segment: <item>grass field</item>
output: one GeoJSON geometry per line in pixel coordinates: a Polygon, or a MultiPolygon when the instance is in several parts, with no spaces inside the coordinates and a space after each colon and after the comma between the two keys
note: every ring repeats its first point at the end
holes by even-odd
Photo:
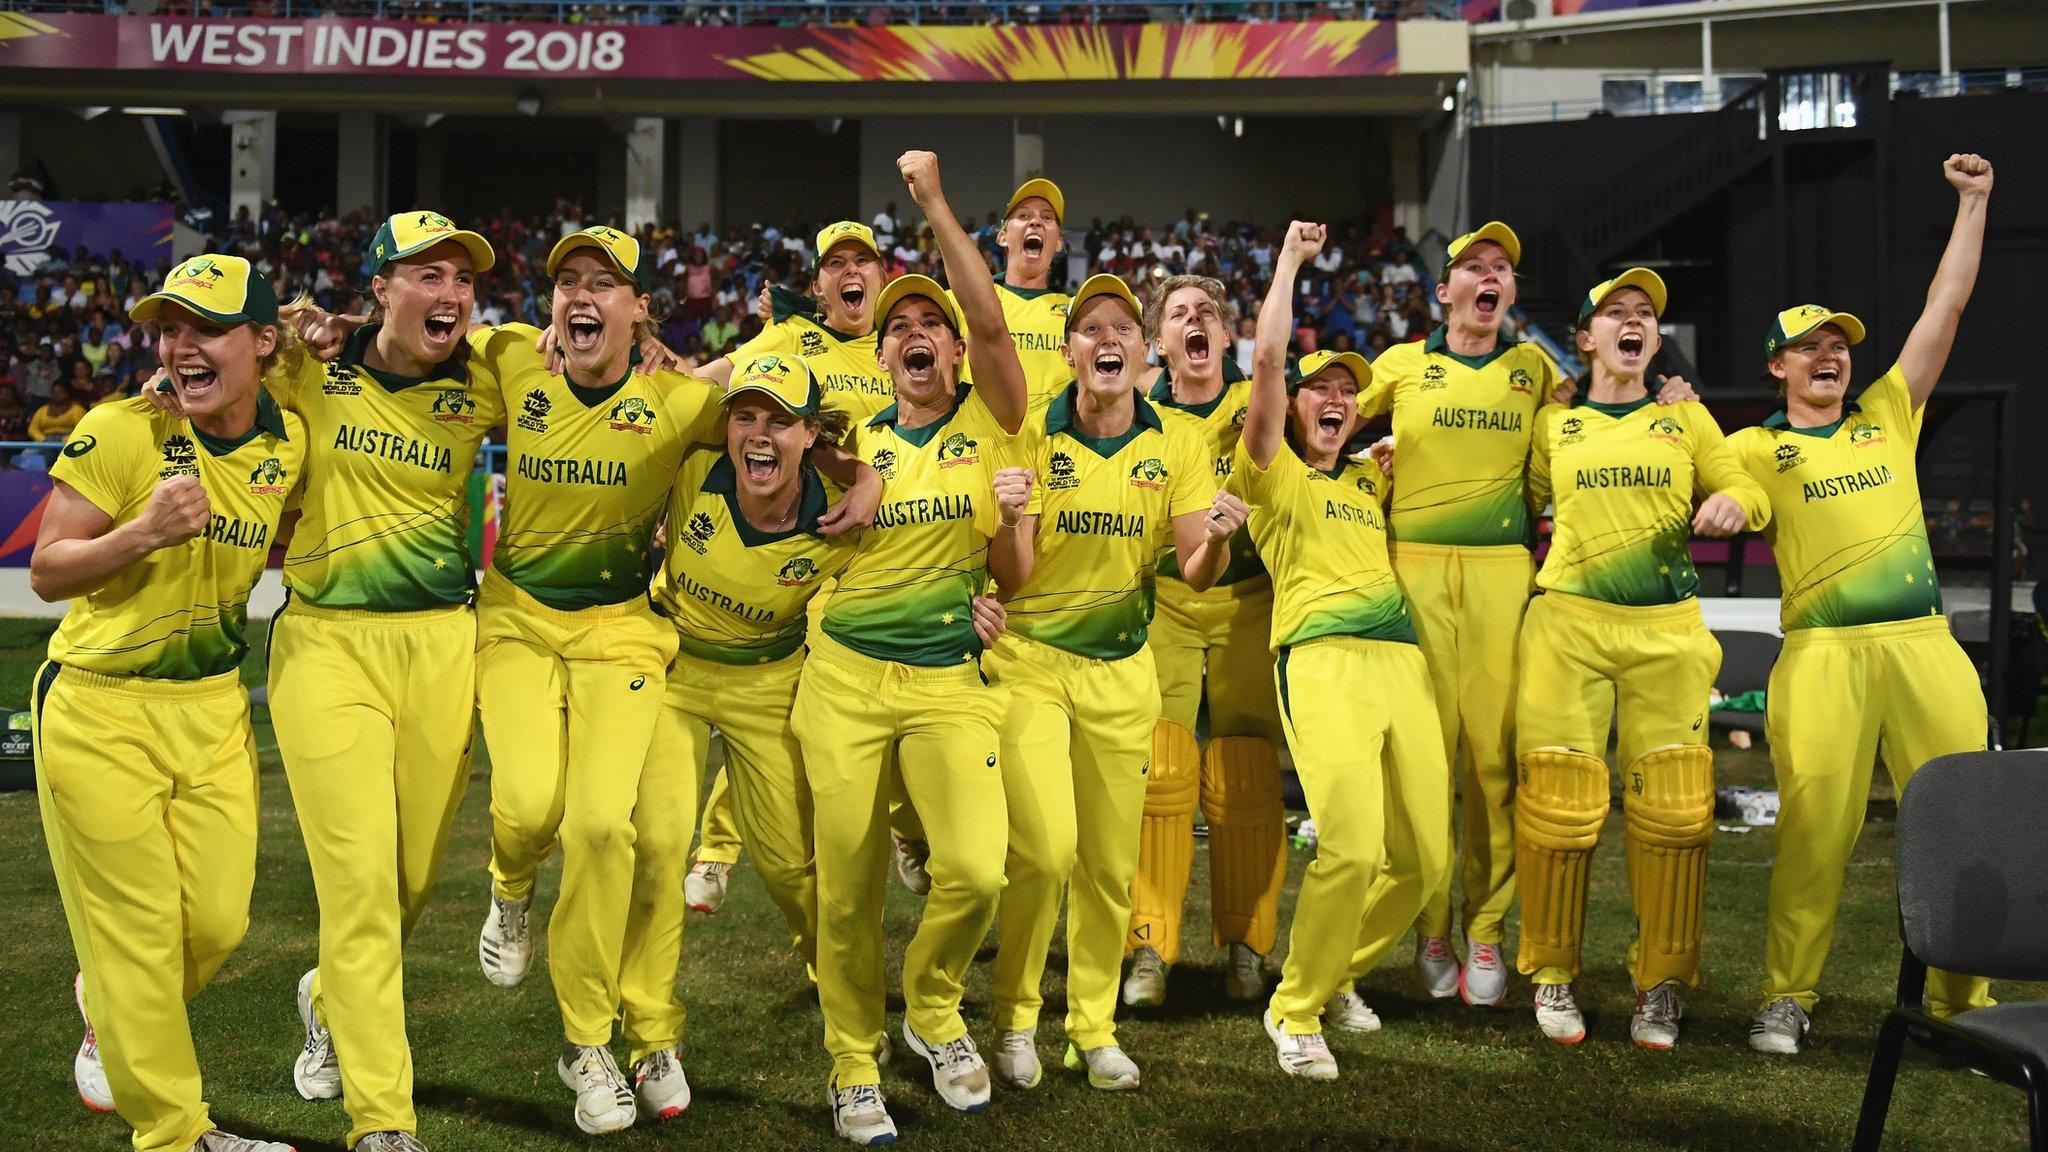
{"type": "MultiPolygon", "coordinates": [[[[1028,1095],[1001,1089],[984,1115],[955,1116],[938,1103],[918,1062],[899,1060],[884,1076],[904,1145],[930,1149],[1550,1149],[1846,1147],[1854,1123],[1873,1036],[1893,990],[1897,959],[1890,823],[1873,820],[1855,856],[1812,1048],[1797,1059],[1764,1059],[1744,1041],[1759,979],[1771,832],[1719,835],[1714,845],[1707,913],[1706,986],[1691,996],[1681,1049],[1655,1056],[1627,1043],[1631,996],[1621,963],[1629,928],[1618,813],[1595,862],[1587,974],[1580,988],[1592,1035],[1578,1051],[1541,1040],[1527,1014],[1527,984],[1516,982],[1509,1011],[1482,1013],[1422,997],[1403,951],[1362,988],[1388,1026],[1373,1036],[1332,1035],[1344,1079],[1316,1086],[1281,1075],[1254,1012],[1222,1000],[1219,961],[1206,947],[1206,854],[1198,852],[1188,958],[1175,972],[1175,1000],[1158,1014],[1125,1014],[1119,1039],[1144,1068],[1145,1088],[1135,1095],[1099,1094],[1057,1068],[1062,956],[1053,957],[1040,1048],[1049,1065],[1045,1084],[1028,1095]]],[[[435,1152],[519,1152],[587,1147],[552,1065],[561,1035],[543,960],[519,989],[492,988],[476,968],[475,941],[486,899],[488,769],[480,755],[437,893],[408,951],[408,999],[422,1138],[435,1152]]],[[[832,1148],[816,1003],[756,877],[743,864],[724,912],[692,921],[681,981],[691,1017],[685,1055],[696,1101],[684,1118],[602,1139],[605,1148],[832,1148]]],[[[316,900],[265,713],[257,711],[264,783],[261,858],[249,938],[191,1009],[210,1099],[225,1128],[334,1150],[348,1125],[339,1103],[305,1104],[292,1091],[289,1066],[302,1037],[293,1006],[294,981],[315,958],[316,900]]],[[[48,1152],[126,1148],[126,1127],[79,1105],[68,1075],[80,1028],[69,996],[73,960],[31,793],[0,793],[0,918],[9,938],[0,958],[0,1147],[48,1152]]],[[[1888,1148],[2011,1148],[2025,1145],[2021,1096],[1988,1080],[1914,1060],[1900,1081],[1888,1148]]],[[[0,704],[23,703],[49,625],[0,620],[0,704]]],[[[892,975],[919,906],[893,882],[887,910],[892,975]]],[[[1722,749],[1722,783],[1768,783],[1765,756],[1722,749]]],[[[970,978],[968,1020],[983,1044],[991,1042],[986,968],[970,978]]],[[[1286,912],[1308,854],[1295,852],[1286,912]]],[[[2001,988],[2008,1000],[2042,996],[2042,988],[2001,988]]],[[[541,906],[552,901],[555,867],[542,876],[541,906]]]]}

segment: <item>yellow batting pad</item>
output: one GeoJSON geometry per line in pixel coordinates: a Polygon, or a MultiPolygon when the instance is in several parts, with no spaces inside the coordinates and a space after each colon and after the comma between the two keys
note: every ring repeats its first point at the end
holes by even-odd
{"type": "Polygon", "coordinates": [[[1563,748],[1543,748],[1522,754],[1515,808],[1516,868],[1522,906],[1522,929],[1517,968],[1528,976],[1546,967],[1563,968],[1576,977],[1579,969],[1590,860],[1610,805],[1608,770],[1603,760],[1585,753],[1563,748]]]}
{"type": "Polygon", "coordinates": [[[1277,942],[1279,898],[1287,868],[1287,849],[1278,757],[1271,743],[1258,737],[1225,737],[1211,740],[1203,757],[1201,802],[1210,830],[1213,939],[1217,947],[1240,941],[1262,955],[1269,954],[1277,942]]]}
{"type": "Polygon", "coordinates": [[[1624,778],[1624,812],[1626,817],[1628,874],[1638,921],[1638,939],[1632,954],[1633,975],[1639,989],[1647,990],[1673,979],[1698,986],[1701,923],[1709,846],[1713,835],[1713,761],[1711,749],[1702,745],[1679,745],[1651,751],[1629,767],[1624,778]]]}
{"type": "Polygon", "coordinates": [[[1131,887],[1132,910],[1126,942],[1126,954],[1149,945],[1169,964],[1179,959],[1182,920],[1193,855],[1193,816],[1197,806],[1201,779],[1201,756],[1195,737],[1185,725],[1161,718],[1154,729],[1141,832],[1139,866],[1131,887]]]}

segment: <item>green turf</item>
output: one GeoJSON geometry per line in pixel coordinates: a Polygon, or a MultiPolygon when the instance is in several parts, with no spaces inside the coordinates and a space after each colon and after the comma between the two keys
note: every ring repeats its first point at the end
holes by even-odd
{"type": "MultiPolygon", "coordinates": [[[[1526,1013],[1527,985],[1516,981],[1511,1011],[1481,1013],[1421,998],[1404,949],[1362,989],[1388,1025],[1374,1036],[1332,1035],[1345,1078],[1315,1086],[1282,1076],[1252,1011],[1222,1001],[1220,966],[1206,945],[1206,852],[1197,852],[1189,958],[1175,971],[1173,1003],[1160,1013],[1124,1013],[1119,1038],[1144,1068],[1145,1088],[1134,1096],[1097,1093],[1052,1066],[1037,1092],[998,1090],[993,1108],[976,1118],[949,1114],[906,1061],[884,1074],[903,1144],[924,1149],[1461,1149],[1788,1148],[1847,1145],[1860,1097],[1873,1034],[1892,993],[1897,959],[1889,823],[1873,822],[1856,852],[1812,1049],[1794,1060],[1756,1057],[1744,1043],[1759,974],[1771,832],[1716,837],[1708,898],[1706,986],[1691,997],[1682,1048],[1654,1056],[1626,1042],[1630,998],[1621,961],[1629,926],[1617,813],[1596,861],[1583,996],[1592,1036],[1578,1051],[1541,1040],[1526,1013]]],[[[570,1097],[552,1073],[560,1032],[543,960],[517,990],[492,988],[478,972],[474,944],[487,892],[487,769],[480,765],[460,813],[442,882],[409,950],[408,998],[423,1140],[437,1152],[523,1152],[593,1146],[572,1126],[570,1097]]],[[[594,1142],[605,1148],[831,1148],[816,1005],[755,874],[743,864],[724,912],[692,920],[681,985],[692,1016],[685,1054],[697,1101],[685,1118],[594,1142]]],[[[316,905],[287,790],[262,711],[258,715],[264,770],[262,858],[248,939],[191,1009],[210,1098],[223,1125],[317,1149],[336,1148],[347,1124],[339,1103],[305,1104],[291,1091],[290,1064],[302,1037],[291,1000],[296,977],[315,960],[316,905]]],[[[0,1147],[55,1152],[126,1147],[122,1123],[84,1111],[68,1079],[79,1026],[68,995],[73,960],[31,793],[0,794],[0,921],[8,933],[0,973],[6,1039],[0,1067],[0,1147]]],[[[1900,1082],[1889,1148],[2010,1148],[2024,1145],[2024,1105],[2011,1088],[1914,1060],[1900,1082]]],[[[22,702],[48,626],[0,621],[0,703],[22,702]]],[[[892,980],[919,906],[892,882],[887,905],[892,980]]],[[[1061,956],[1055,952],[1039,1049],[1050,1062],[1058,1055],[1061,956]]],[[[1765,756],[1722,749],[1722,782],[1767,783],[1765,756]]],[[[980,1040],[991,1041],[986,966],[976,966],[969,983],[968,1019],[980,1040]]],[[[1287,907],[1308,854],[1295,852],[1287,907]]],[[[553,899],[554,865],[542,877],[542,905],[553,899]]],[[[2041,989],[2012,988],[2007,999],[2041,995],[2041,989]]]]}

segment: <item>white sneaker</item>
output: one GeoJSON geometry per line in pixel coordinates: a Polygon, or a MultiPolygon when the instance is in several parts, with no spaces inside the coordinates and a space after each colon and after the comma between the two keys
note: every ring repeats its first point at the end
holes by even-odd
{"type": "Polygon", "coordinates": [[[428,1152],[413,1134],[397,1131],[380,1131],[365,1135],[353,1147],[352,1152],[428,1152]]]}
{"type": "Polygon", "coordinates": [[[591,1135],[620,1131],[631,1126],[636,1118],[635,1092],[619,1069],[608,1047],[566,1045],[557,1063],[558,1076],[576,1095],[574,1118],[579,1130],[591,1135]]]}
{"type": "Polygon", "coordinates": [[[915,895],[922,897],[928,894],[932,885],[932,880],[927,866],[930,852],[928,841],[922,839],[912,840],[893,838],[895,863],[899,878],[905,888],[915,895]]]}
{"type": "Polygon", "coordinates": [[[857,1085],[845,1088],[828,1087],[835,1134],[862,1146],[873,1146],[891,1143],[896,1139],[897,1130],[887,1111],[879,1085],[857,1085]]]}
{"type": "Polygon", "coordinates": [[[1474,1007],[1497,1007],[1505,1000],[1507,992],[1507,969],[1498,945],[1476,942],[1468,942],[1469,956],[1459,974],[1457,990],[1464,1003],[1474,1007]]]}
{"type": "Polygon", "coordinates": [[[1274,1012],[1267,1010],[1261,1014],[1265,1030],[1275,1045],[1278,1064],[1289,1075],[1317,1081],[1335,1081],[1340,1072],[1322,1033],[1288,1034],[1274,1012]]]}
{"type": "Polygon", "coordinates": [[[691,1101],[690,1088],[679,1059],[679,1054],[674,1048],[662,1048],[642,1058],[633,1065],[635,1092],[640,1115],[651,1120],[666,1120],[680,1115],[688,1109],[691,1101]]]}
{"type": "Polygon", "coordinates": [[[1460,971],[1459,960],[1447,937],[1418,935],[1415,957],[1415,963],[1426,990],[1432,998],[1443,999],[1456,995],[1459,989],[1460,971]]]}
{"type": "Polygon", "coordinates": [[[1082,1051],[1070,1042],[1065,1055],[1064,1064],[1069,1070],[1086,1072],[1090,1087],[1110,1091],[1133,1090],[1139,1088],[1140,1076],[1138,1066],[1117,1046],[1113,1044],[1082,1051]]]}
{"type": "Polygon", "coordinates": [[[216,1129],[212,1129],[200,1136],[193,1146],[193,1152],[296,1152],[293,1146],[279,1142],[265,1141],[241,1137],[216,1129]]]}
{"type": "Polygon", "coordinates": [[[726,897],[731,864],[720,861],[700,861],[693,865],[685,877],[684,884],[686,902],[691,911],[707,915],[718,913],[726,897]]]}
{"type": "Polygon", "coordinates": [[[901,1032],[911,1051],[926,1059],[932,1068],[934,1086],[945,1103],[956,1111],[973,1113],[986,1109],[990,1100],[990,1080],[988,1070],[971,1037],[965,1034],[953,1041],[937,1045],[929,1044],[912,1029],[906,1019],[901,1032]]]}
{"type": "Polygon", "coordinates": [[[81,1101],[92,1111],[103,1113],[114,1112],[115,1106],[97,1044],[96,1033],[84,1010],[82,976],[80,972],[74,978],[74,1000],[85,1023],[82,1041],[74,1057],[74,1082],[81,1101]]]}
{"type": "Polygon", "coordinates": [[[1792,998],[1784,998],[1774,1002],[1757,1014],[1752,1023],[1749,1036],[1750,1047],[1759,1052],[1790,1055],[1801,1052],[1810,1026],[1809,1014],[1792,998]]]}
{"type": "Polygon", "coordinates": [[[1678,1043],[1682,1010],[1679,982],[1665,981],[1646,993],[1639,991],[1636,1009],[1631,1022],[1631,1038],[1637,1046],[1654,1051],[1669,1051],[1678,1043]]]}
{"type": "Polygon", "coordinates": [[[1365,1033],[1379,1030],[1382,1026],[1382,1021],[1355,990],[1338,992],[1325,1004],[1323,1020],[1326,1027],[1332,1027],[1349,1032],[1365,1033]]]}
{"type": "Polygon", "coordinates": [[[1166,999],[1167,976],[1170,968],[1157,951],[1149,946],[1141,946],[1132,955],[1130,969],[1122,987],[1122,1000],[1127,1007],[1157,1007],[1163,1005],[1166,999]]]}
{"type": "Polygon", "coordinates": [[[342,1091],[338,1060],[329,1031],[317,1018],[312,997],[312,987],[318,968],[305,972],[297,986],[297,1007],[306,1035],[304,1046],[295,1060],[293,1074],[295,1088],[303,1099],[310,1101],[339,1098],[342,1091]]]}
{"type": "Polygon", "coordinates": [[[887,1068],[893,1060],[894,1051],[893,1044],[885,1028],[881,1034],[874,1053],[874,1058],[878,1068],[887,1068]]]}
{"type": "Polygon", "coordinates": [[[1546,1037],[1565,1045],[1578,1045],[1586,1036],[1583,1016],[1575,1001],[1571,984],[1535,984],[1535,1013],[1538,1026],[1546,1037]]]}
{"type": "Polygon", "coordinates": [[[528,913],[531,907],[531,896],[518,901],[506,900],[492,891],[490,905],[479,939],[478,954],[483,972],[492,984],[501,987],[514,987],[523,980],[530,966],[532,955],[532,939],[528,913]]]}
{"type": "Polygon", "coordinates": [[[1001,1033],[995,1057],[996,1077],[1011,1087],[1028,1090],[1037,1086],[1042,1078],[1042,1067],[1035,1045],[1035,1030],[1012,1030],[1001,1033]]]}
{"type": "Polygon", "coordinates": [[[1228,947],[1224,984],[1224,993],[1227,999],[1238,1002],[1253,1002],[1265,999],[1267,994],[1264,958],[1245,944],[1233,941],[1228,947]]]}

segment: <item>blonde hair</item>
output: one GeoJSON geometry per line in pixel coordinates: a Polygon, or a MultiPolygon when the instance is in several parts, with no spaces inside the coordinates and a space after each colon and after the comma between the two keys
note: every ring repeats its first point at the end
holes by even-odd
{"type": "Polygon", "coordinates": [[[1233,331],[1239,317],[1239,310],[1222,281],[1213,277],[1190,274],[1177,274],[1166,278],[1153,288],[1145,306],[1142,318],[1143,331],[1147,342],[1156,341],[1159,337],[1166,301],[1181,288],[1194,287],[1201,289],[1216,307],[1226,331],[1233,331]]]}

